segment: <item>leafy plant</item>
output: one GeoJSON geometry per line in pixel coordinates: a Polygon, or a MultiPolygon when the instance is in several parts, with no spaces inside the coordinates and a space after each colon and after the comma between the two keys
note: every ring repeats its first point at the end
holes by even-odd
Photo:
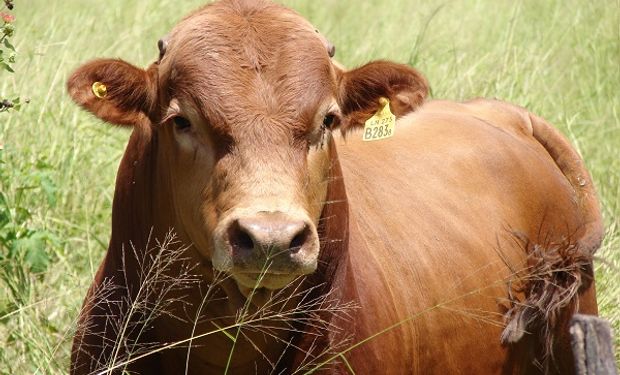
{"type": "MultiPolygon", "coordinates": [[[[15,16],[10,13],[14,7],[13,0],[4,0],[3,12],[0,12],[0,19],[2,22],[2,26],[0,26],[0,69],[13,73],[15,72],[12,65],[16,62],[16,50],[10,40],[15,34],[15,25],[14,27],[15,16]]],[[[15,110],[19,110],[21,106],[21,102],[19,96],[12,99],[4,99],[0,100],[0,112],[5,112],[11,109],[15,110]]]]}
{"type": "Polygon", "coordinates": [[[56,202],[56,187],[51,177],[52,167],[41,159],[24,170],[14,170],[9,172],[4,156],[4,150],[0,150],[0,280],[6,284],[11,295],[12,304],[22,305],[24,297],[28,296],[31,283],[31,275],[41,274],[46,271],[51,261],[48,245],[58,243],[57,237],[49,231],[34,224],[33,219],[34,212],[26,205],[26,196],[42,195],[49,206],[54,206],[56,202]]]}

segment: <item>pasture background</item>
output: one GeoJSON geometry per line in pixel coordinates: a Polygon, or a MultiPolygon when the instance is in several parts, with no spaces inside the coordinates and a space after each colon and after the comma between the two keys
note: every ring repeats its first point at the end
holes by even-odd
{"type": "MultiPolygon", "coordinates": [[[[107,246],[110,230],[111,204],[116,170],[130,131],[105,125],[72,105],[65,91],[66,78],[79,64],[96,57],[119,57],[143,67],[157,58],[156,42],[186,13],[202,4],[202,0],[175,1],[79,0],[15,0],[17,34],[14,41],[19,53],[15,76],[0,71],[0,96],[17,93],[32,100],[20,112],[0,114],[0,190],[4,195],[11,222],[0,229],[0,347],[0,374],[66,373],[72,330],[83,298],[107,246]],[[9,236],[10,232],[22,239],[16,244],[9,236]]],[[[593,176],[601,198],[607,233],[596,267],[600,314],[611,320],[620,337],[620,64],[620,0],[550,0],[544,1],[464,0],[447,2],[399,0],[388,1],[292,0],[284,2],[311,20],[337,47],[337,59],[350,68],[373,59],[389,59],[414,65],[430,80],[433,97],[459,100],[482,96],[504,99],[526,107],[557,125],[581,152],[593,176]]]]}

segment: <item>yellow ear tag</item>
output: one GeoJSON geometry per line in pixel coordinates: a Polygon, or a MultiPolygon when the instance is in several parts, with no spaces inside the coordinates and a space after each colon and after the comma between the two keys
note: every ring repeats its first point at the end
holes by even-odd
{"type": "Polygon", "coordinates": [[[104,99],[107,95],[107,89],[106,85],[100,82],[94,82],[92,86],[92,91],[95,96],[100,99],[104,99]]]}
{"type": "Polygon", "coordinates": [[[391,112],[388,98],[381,97],[380,100],[381,108],[369,119],[365,123],[362,141],[372,141],[379,140],[391,137],[394,135],[396,116],[391,112]]]}

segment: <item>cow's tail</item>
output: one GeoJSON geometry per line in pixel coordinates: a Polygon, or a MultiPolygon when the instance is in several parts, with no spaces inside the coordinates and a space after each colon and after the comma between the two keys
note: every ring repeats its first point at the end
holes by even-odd
{"type": "Polygon", "coordinates": [[[574,189],[578,205],[583,222],[582,234],[578,241],[580,250],[591,255],[600,247],[604,233],[604,228],[597,196],[591,177],[582,158],[564,136],[554,127],[538,116],[530,114],[533,136],[547,151],[574,189]]]}

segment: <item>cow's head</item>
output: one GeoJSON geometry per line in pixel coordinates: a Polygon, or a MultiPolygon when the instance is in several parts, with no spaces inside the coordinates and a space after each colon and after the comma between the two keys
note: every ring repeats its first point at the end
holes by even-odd
{"type": "Polygon", "coordinates": [[[120,60],[98,60],[82,66],[70,78],[68,88],[74,100],[97,116],[111,123],[123,125],[147,124],[157,136],[158,169],[167,176],[169,199],[174,209],[174,224],[216,268],[231,273],[242,291],[255,287],[257,276],[266,271],[259,287],[279,290],[298,275],[311,273],[316,269],[320,245],[317,228],[325,204],[332,160],[331,134],[338,126],[342,130],[360,126],[379,108],[380,97],[390,98],[393,112],[398,116],[415,109],[427,95],[426,80],[411,67],[388,62],[373,62],[354,70],[345,72],[332,62],[333,47],[304,19],[293,11],[265,1],[230,0],[211,4],[184,18],[160,44],[160,59],[145,71],[120,60]]]}

